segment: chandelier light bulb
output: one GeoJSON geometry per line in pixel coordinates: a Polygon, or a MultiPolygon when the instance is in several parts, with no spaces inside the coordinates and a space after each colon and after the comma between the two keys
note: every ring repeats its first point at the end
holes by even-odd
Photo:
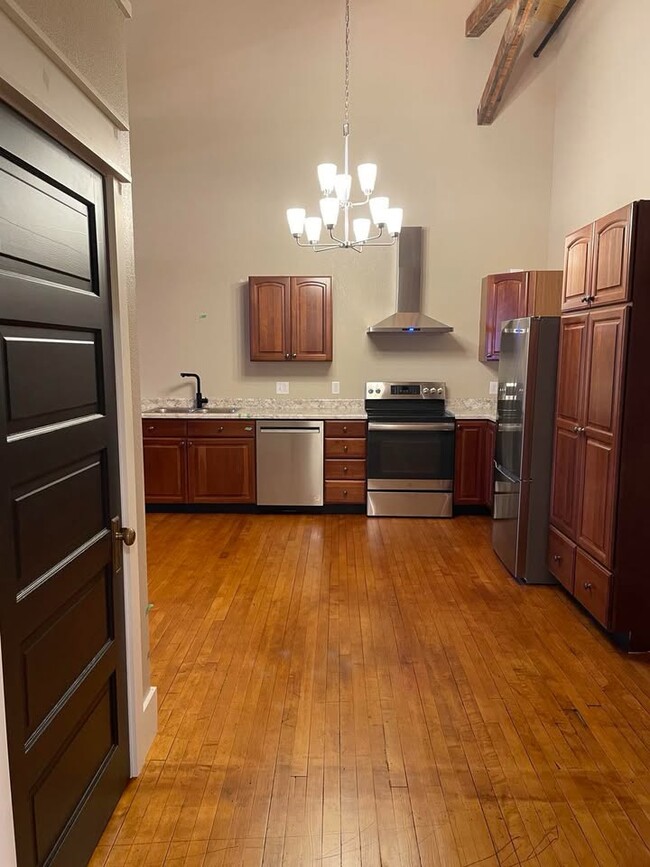
{"type": "Polygon", "coordinates": [[[320,189],[324,196],[329,197],[334,189],[335,180],[337,173],[337,165],[330,163],[324,163],[317,166],[320,189]]]}
{"type": "Polygon", "coordinates": [[[301,208],[292,208],[287,210],[287,218],[291,234],[295,237],[299,237],[303,234],[306,215],[305,209],[301,208]]]}
{"type": "Polygon", "coordinates": [[[346,204],[350,201],[352,184],[352,177],[348,174],[337,174],[335,180],[335,185],[334,187],[337,199],[342,204],[346,204]]]}
{"type": "Polygon", "coordinates": [[[312,245],[318,244],[321,235],[322,227],[322,221],[320,217],[310,217],[305,220],[305,234],[306,232],[308,242],[312,245]]]}
{"type": "Polygon", "coordinates": [[[378,169],[376,164],[370,163],[367,163],[358,165],[358,177],[361,188],[364,195],[369,196],[373,193],[376,183],[378,169]]]}
{"type": "Polygon", "coordinates": [[[389,234],[393,236],[399,235],[401,231],[403,219],[403,208],[388,208],[386,216],[386,222],[389,234]]]}
{"type": "Polygon", "coordinates": [[[371,220],[367,218],[358,218],[353,220],[353,229],[356,241],[362,243],[368,240],[371,226],[371,220]]]}
{"type": "Polygon", "coordinates": [[[389,197],[375,197],[370,199],[369,206],[373,222],[378,227],[384,227],[386,224],[387,212],[389,208],[389,197]]]}
{"type": "Polygon", "coordinates": [[[320,200],[320,208],[323,222],[327,229],[334,229],[338,220],[340,208],[340,204],[338,199],[334,197],[328,197],[320,200]]]}

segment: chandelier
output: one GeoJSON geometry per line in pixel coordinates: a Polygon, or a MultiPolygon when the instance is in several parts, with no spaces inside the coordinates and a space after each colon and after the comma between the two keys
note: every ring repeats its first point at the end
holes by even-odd
{"type": "Polygon", "coordinates": [[[287,218],[292,236],[300,247],[308,247],[317,252],[335,249],[352,249],[360,253],[366,246],[377,247],[393,246],[401,231],[404,211],[400,208],[390,207],[389,197],[373,196],[377,178],[377,165],[373,163],[360,164],[357,169],[359,183],[364,199],[352,202],[352,176],[349,170],[350,112],[350,0],[346,0],[345,23],[345,103],[343,128],[344,150],[343,172],[339,173],[337,165],[328,163],[318,165],[317,170],[322,197],[320,201],[321,216],[307,216],[304,208],[292,208],[287,211],[287,218]],[[371,217],[363,216],[352,218],[353,210],[367,206],[371,217]],[[343,224],[342,237],[336,236],[335,231],[341,215],[343,224]],[[328,232],[329,240],[321,242],[323,225],[328,232]],[[376,228],[375,233],[371,235],[373,223],[376,228]],[[306,235],[306,242],[301,239],[306,235]]]}

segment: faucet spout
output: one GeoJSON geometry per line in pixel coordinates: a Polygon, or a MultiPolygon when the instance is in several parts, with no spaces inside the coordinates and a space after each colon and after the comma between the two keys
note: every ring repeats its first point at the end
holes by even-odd
{"type": "Polygon", "coordinates": [[[201,390],[201,381],[200,377],[197,373],[189,372],[181,372],[180,375],[183,378],[194,378],[196,381],[195,408],[202,409],[208,402],[208,398],[203,396],[201,390]]]}

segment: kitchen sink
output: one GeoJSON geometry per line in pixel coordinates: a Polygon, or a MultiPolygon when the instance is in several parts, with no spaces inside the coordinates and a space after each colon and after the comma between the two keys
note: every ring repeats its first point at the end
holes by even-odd
{"type": "Polygon", "coordinates": [[[193,408],[189,410],[190,413],[195,414],[214,414],[218,415],[233,414],[239,411],[234,407],[205,407],[203,408],[193,408]]]}

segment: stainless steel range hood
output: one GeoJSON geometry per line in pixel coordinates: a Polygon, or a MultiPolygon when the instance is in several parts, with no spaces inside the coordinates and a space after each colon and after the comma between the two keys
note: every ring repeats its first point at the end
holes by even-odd
{"type": "Polygon", "coordinates": [[[367,333],[446,333],[453,332],[454,328],[432,318],[421,312],[422,280],[422,255],[423,233],[422,227],[403,227],[398,243],[398,256],[396,306],[398,311],[367,329],[367,333]]]}

